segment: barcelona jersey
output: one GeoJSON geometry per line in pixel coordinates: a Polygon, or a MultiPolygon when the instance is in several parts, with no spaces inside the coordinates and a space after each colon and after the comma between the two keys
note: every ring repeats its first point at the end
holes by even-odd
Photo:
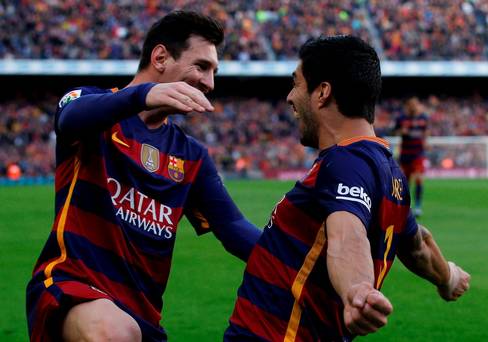
{"type": "MultiPolygon", "coordinates": [[[[27,291],[27,307],[30,336],[34,341],[39,339],[38,333],[51,317],[45,316],[47,312],[68,309],[75,304],[92,299],[108,298],[137,320],[145,340],[166,340],[166,334],[159,324],[161,318],[162,298],[168,279],[178,223],[185,213],[199,234],[211,230],[213,220],[241,218],[241,214],[233,204],[222,201],[219,208],[211,208],[206,198],[208,185],[224,188],[206,149],[200,143],[184,134],[179,127],[169,122],[155,129],[149,129],[136,113],[104,130],[84,133],[75,139],[67,134],[58,134],[56,155],[57,159],[55,187],[55,219],[51,233],[34,269],[27,291]]],[[[69,92],[60,103],[57,116],[74,101],[93,94],[111,94],[110,90],[87,87],[69,92]]]]}
{"type": "Polygon", "coordinates": [[[425,142],[426,132],[428,128],[428,118],[426,114],[422,114],[415,116],[411,116],[403,114],[397,119],[395,129],[400,131],[402,139],[400,150],[400,164],[407,164],[412,162],[420,157],[423,157],[425,152],[425,142]]]}
{"type": "Polygon", "coordinates": [[[374,264],[375,288],[380,289],[394,259],[398,241],[406,236],[411,236],[417,232],[416,222],[410,213],[410,198],[406,180],[393,158],[387,142],[375,137],[360,137],[347,140],[322,151],[307,175],[286,194],[273,210],[269,222],[249,259],[229,326],[223,339],[227,341],[347,341],[353,339],[345,327],[343,319],[343,303],[329,280],[326,261],[327,239],[326,219],[332,212],[347,211],[358,217],[366,228],[374,264]]]}

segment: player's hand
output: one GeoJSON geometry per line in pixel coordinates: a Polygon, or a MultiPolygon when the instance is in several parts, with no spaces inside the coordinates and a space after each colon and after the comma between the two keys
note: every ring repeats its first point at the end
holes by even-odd
{"type": "Polygon", "coordinates": [[[151,88],[146,97],[146,105],[151,109],[160,109],[160,111],[168,114],[181,113],[188,113],[194,111],[198,112],[213,111],[214,108],[205,96],[202,91],[184,82],[173,82],[169,83],[160,83],[151,88]]]}
{"type": "Polygon", "coordinates": [[[387,324],[387,316],[392,312],[393,308],[390,302],[382,293],[377,290],[370,284],[365,281],[351,287],[347,294],[347,299],[344,305],[344,319],[346,328],[354,335],[364,335],[375,332],[380,328],[387,324]]]}
{"type": "Polygon", "coordinates": [[[450,278],[448,284],[442,286],[438,286],[438,293],[444,300],[449,301],[455,301],[469,289],[470,275],[461,268],[452,262],[448,262],[450,273],[450,278]]]}

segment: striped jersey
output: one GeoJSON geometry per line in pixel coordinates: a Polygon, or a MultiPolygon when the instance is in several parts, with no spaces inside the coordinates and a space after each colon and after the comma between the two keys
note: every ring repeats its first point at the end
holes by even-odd
{"type": "MultiPolygon", "coordinates": [[[[215,186],[224,187],[206,149],[200,143],[184,134],[179,127],[169,122],[156,129],[149,129],[136,113],[101,132],[88,133],[75,140],[58,133],[56,154],[57,160],[55,183],[55,219],[51,233],[35,267],[31,283],[42,282],[46,288],[55,287],[62,281],[79,281],[108,296],[120,307],[136,319],[141,327],[148,326],[155,328],[158,341],[166,339],[164,331],[159,325],[162,307],[162,295],[167,284],[178,223],[185,213],[199,234],[209,231],[213,220],[220,220],[222,215],[235,219],[241,215],[233,204],[222,201],[221,208],[209,208],[206,191],[215,186]]],[[[110,93],[112,91],[91,87],[74,90],[71,101],[86,95],[110,93]]],[[[69,104],[69,99],[61,103],[56,117],[69,104]]]]}
{"type": "Polygon", "coordinates": [[[294,186],[275,207],[260,239],[250,256],[238,294],[238,298],[224,340],[229,341],[251,340],[256,341],[348,341],[352,338],[344,326],[342,301],[329,280],[326,260],[327,240],[326,219],[333,212],[346,211],[356,215],[366,227],[374,263],[375,287],[379,290],[394,260],[397,243],[403,236],[416,234],[417,226],[409,210],[410,202],[407,182],[393,158],[386,141],[373,137],[362,137],[348,140],[321,151],[313,166],[305,177],[294,186]]]}
{"type": "Polygon", "coordinates": [[[426,132],[428,128],[428,116],[423,113],[415,116],[403,114],[396,120],[395,130],[400,130],[402,140],[400,150],[400,163],[409,163],[418,158],[419,157],[423,157],[425,152],[425,148],[426,132]]]}

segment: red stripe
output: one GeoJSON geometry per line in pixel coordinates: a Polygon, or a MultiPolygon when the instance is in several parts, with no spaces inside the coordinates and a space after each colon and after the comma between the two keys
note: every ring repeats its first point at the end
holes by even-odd
{"type": "Polygon", "coordinates": [[[35,308],[36,316],[35,316],[31,334],[30,339],[31,342],[39,342],[48,340],[51,337],[49,329],[52,327],[45,324],[50,318],[56,309],[58,309],[60,305],[54,296],[47,290],[43,291],[39,300],[35,308]]]}
{"type": "MultiPolygon", "coordinates": [[[[332,294],[326,292],[325,287],[318,284],[314,284],[308,281],[302,292],[301,300],[305,301],[307,308],[312,310],[322,323],[323,324],[331,328],[332,330],[339,331],[341,336],[343,334],[342,323],[343,325],[342,316],[343,307],[341,299],[335,300],[331,298],[332,294]]],[[[330,282],[327,278],[325,281],[330,282]]],[[[334,295],[337,296],[335,293],[334,291],[334,295]]]]}
{"type": "Polygon", "coordinates": [[[56,167],[55,174],[55,190],[56,192],[70,184],[73,178],[75,154],[64,161],[56,167]]]}
{"type": "Polygon", "coordinates": [[[261,309],[254,305],[249,301],[241,297],[238,297],[234,311],[230,319],[230,322],[250,331],[254,334],[270,341],[283,341],[287,326],[287,322],[281,320],[275,316],[261,309]]]}
{"type": "Polygon", "coordinates": [[[310,187],[315,187],[318,175],[322,161],[323,160],[321,160],[316,163],[313,166],[305,177],[302,182],[303,185],[310,187]]]}
{"type": "MultiPolygon", "coordinates": [[[[137,141],[124,136],[119,124],[114,125],[110,131],[105,134],[105,138],[107,141],[111,141],[111,144],[124,154],[128,156],[137,164],[141,167],[144,168],[144,167],[141,161],[141,156],[142,144],[137,141]],[[117,132],[117,137],[124,142],[128,144],[131,148],[128,148],[118,143],[112,141],[111,135],[115,132],[117,132]]],[[[201,166],[202,161],[200,160],[194,161],[184,160],[184,179],[179,183],[184,184],[192,183],[195,179],[201,166]]],[[[159,153],[159,168],[155,173],[168,179],[173,180],[169,175],[168,166],[170,155],[160,152],[159,153]]]]}
{"type": "Polygon", "coordinates": [[[104,298],[108,299],[113,301],[113,298],[106,294],[99,291],[87,284],[76,281],[62,281],[55,284],[62,290],[64,294],[70,296],[74,302],[74,303],[78,304],[84,302],[104,298]]]}
{"type": "Polygon", "coordinates": [[[275,216],[273,219],[274,223],[285,233],[302,242],[308,246],[312,246],[314,242],[319,229],[320,229],[322,222],[315,220],[304,212],[285,197],[279,204],[275,212],[275,216]]]}
{"type": "Polygon", "coordinates": [[[290,290],[297,273],[297,271],[284,264],[277,258],[260,245],[256,245],[248,261],[246,271],[255,276],[268,283],[284,289],[290,290]]]}
{"type": "Polygon", "coordinates": [[[106,293],[113,298],[115,298],[126,306],[137,315],[155,325],[159,324],[161,317],[160,312],[156,310],[151,302],[145,297],[144,293],[141,292],[119,283],[112,281],[102,273],[94,271],[88,267],[79,259],[71,259],[68,254],[68,259],[63,263],[57,265],[57,270],[63,273],[72,274],[76,274],[85,279],[80,279],[81,282],[85,282],[90,285],[106,293]]]}
{"type": "Polygon", "coordinates": [[[65,231],[74,233],[82,236],[98,247],[111,251],[130,264],[142,270],[157,283],[165,285],[169,275],[171,264],[170,257],[162,259],[158,258],[148,258],[146,253],[133,244],[128,245],[126,237],[120,227],[109,222],[95,215],[73,206],[70,206],[70,214],[67,219],[65,231]]]}
{"type": "Polygon", "coordinates": [[[79,179],[96,185],[101,188],[107,188],[107,171],[105,165],[104,160],[101,155],[99,155],[92,153],[89,158],[84,159],[80,166],[78,177],[79,179]]]}
{"type": "Polygon", "coordinates": [[[399,203],[395,203],[384,196],[380,205],[379,218],[379,223],[382,230],[385,231],[390,225],[394,225],[394,233],[400,234],[404,230],[409,210],[409,207],[406,206],[399,203]]]}
{"type": "Polygon", "coordinates": [[[306,328],[302,325],[300,325],[298,329],[295,341],[298,342],[313,342],[317,340],[311,335],[311,334],[307,328],[306,328]]]}
{"type": "MultiPolygon", "coordinates": [[[[327,281],[328,285],[321,284],[317,284],[307,281],[300,299],[300,303],[304,302],[308,309],[312,310],[322,323],[335,330],[339,329],[342,334],[342,316],[336,313],[342,313],[343,307],[340,300],[336,301],[326,292],[328,289],[333,292],[332,287],[329,281],[324,279],[323,282],[327,281]]],[[[257,245],[249,259],[246,271],[251,274],[272,285],[291,291],[291,287],[296,276],[297,272],[283,264],[279,259],[274,256],[261,246],[257,245]]],[[[305,336],[309,336],[308,330],[300,328],[298,334],[303,335],[305,340],[313,340],[311,337],[308,339],[305,336]]],[[[334,291],[333,295],[337,296],[334,291]]]]}

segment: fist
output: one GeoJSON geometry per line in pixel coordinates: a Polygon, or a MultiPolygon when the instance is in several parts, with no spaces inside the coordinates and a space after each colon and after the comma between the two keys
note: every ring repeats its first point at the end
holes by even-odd
{"type": "Polygon", "coordinates": [[[470,275],[461,268],[452,262],[448,262],[450,273],[450,278],[448,284],[440,286],[438,286],[438,293],[444,300],[449,301],[455,301],[469,289],[470,275]]]}
{"type": "Polygon", "coordinates": [[[393,308],[390,302],[382,293],[377,290],[370,284],[366,282],[352,286],[347,295],[347,299],[344,305],[344,320],[346,328],[354,335],[365,335],[376,331],[383,326],[387,324],[387,316],[392,312],[393,308]]]}

